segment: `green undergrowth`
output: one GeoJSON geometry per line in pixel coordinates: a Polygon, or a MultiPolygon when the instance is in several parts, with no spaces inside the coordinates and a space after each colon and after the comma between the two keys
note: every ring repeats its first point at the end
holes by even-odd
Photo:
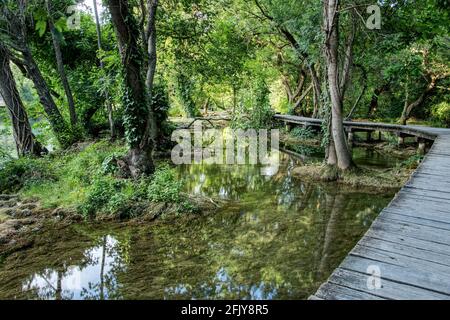
{"type": "Polygon", "coordinates": [[[59,207],[73,209],[87,217],[106,216],[119,216],[124,219],[139,216],[146,204],[157,203],[166,203],[181,213],[188,212],[195,212],[197,209],[182,192],[182,184],[176,178],[174,169],[163,163],[158,165],[155,173],[151,176],[135,180],[121,178],[118,174],[113,160],[119,158],[128,151],[122,142],[99,141],[91,143],[81,143],[64,152],[55,153],[42,158],[23,158],[7,162],[0,172],[0,193],[17,193],[26,198],[37,198],[44,208],[54,208],[59,207]]]}

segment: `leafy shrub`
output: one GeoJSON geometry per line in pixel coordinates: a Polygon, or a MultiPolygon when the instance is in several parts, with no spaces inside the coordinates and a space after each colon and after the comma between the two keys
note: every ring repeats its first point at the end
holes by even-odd
{"type": "Polygon", "coordinates": [[[175,171],[167,165],[163,165],[156,170],[153,176],[153,178],[148,188],[148,197],[150,201],[157,202],[167,202],[178,203],[182,202],[182,198],[181,193],[182,185],[181,181],[176,178],[175,171]]]}
{"type": "Polygon", "coordinates": [[[290,133],[293,137],[300,139],[305,139],[303,140],[311,139],[315,137],[315,135],[314,131],[310,128],[306,127],[307,128],[298,127],[293,128],[290,133]]]}
{"type": "Polygon", "coordinates": [[[441,103],[436,105],[432,108],[432,113],[433,117],[440,121],[448,127],[450,127],[450,103],[444,102],[441,103]]]}
{"type": "Polygon", "coordinates": [[[129,212],[135,199],[134,192],[135,190],[133,182],[125,180],[118,180],[110,176],[100,176],[95,179],[90,187],[88,188],[85,200],[78,208],[85,217],[92,217],[98,213],[105,214],[115,214],[119,213],[122,216],[129,216],[129,212]]]}
{"type": "Polygon", "coordinates": [[[56,178],[52,171],[50,163],[47,159],[38,159],[25,157],[19,159],[6,162],[4,166],[0,171],[0,192],[17,192],[25,186],[56,180],[56,178]]]}
{"type": "Polygon", "coordinates": [[[401,162],[400,165],[401,167],[409,169],[413,169],[417,168],[421,161],[423,160],[424,156],[422,155],[414,155],[401,162]]]}

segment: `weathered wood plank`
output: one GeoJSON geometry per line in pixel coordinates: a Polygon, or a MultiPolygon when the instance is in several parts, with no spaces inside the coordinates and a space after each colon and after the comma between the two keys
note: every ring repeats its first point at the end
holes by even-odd
{"type": "Polygon", "coordinates": [[[377,239],[368,237],[364,237],[358,244],[365,247],[379,249],[384,251],[409,257],[414,257],[423,260],[443,265],[450,268],[450,255],[446,254],[442,254],[434,252],[425,249],[420,249],[406,245],[402,244],[395,244],[391,242],[387,241],[383,239],[377,239]]]}
{"type": "Polygon", "coordinates": [[[450,281],[447,274],[431,272],[422,266],[400,266],[372,259],[367,257],[357,256],[350,254],[339,267],[341,268],[362,273],[366,273],[375,267],[379,268],[381,278],[384,279],[421,288],[450,296],[450,281]]]}
{"type": "Polygon", "coordinates": [[[369,229],[367,233],[366,232],[366,237],[373,238],[381,240],[395,244],[399,244],[425,250],[436,253],[446,255],[450,255],[450,244],[441,244],[424,240],[419,239],[393,233],[385,232],[385,231],[369,229]]]}
{"type": "Polygon", "coordinates": [[[341,286],[349,286],[353,289],[387,299],[400,300],[423,300],[440,299],[445,300],[450,299],[450,296],[444,294],[436,293],[432,291],[412,286],[407,285],[386,279],[380,278],[380,288],[373,286],[368,287],[368,279],[370,283],[370,274],[357,272],[340,268],[338,268],[329,279],[329,282],[341,286]]]}
{"type": "Polygon", "coordinates": [[[420,226],[425,226],[450,231],[450,224],[447,220],[447,222],[438,221],[430,219],[424,218],[423,216],[419,217],[412,215],[397,213],[391,208],[388,208],[380,214],[379,218],[385,220],[390,220],[394,223],[398,223],[397,222],[410,224],[420,226]]]}
{"type": "Polygon", "coordinates": [[[376,219],[371,228],[375,230],[380,230],[399,234],[422,240],[445,244],[450,243],[450,231],[441,229],[436,229],[431,227],[423,226],[419,226],[407,223],[387,221],[383,219],[376,219]]]}
{"type": "Polygon", "coordinates": [[[382,298],[371,294],[370,294],[335,284],[325,283],[318,290],[315,295],[321,299],[326,300],[386,300],[382,298]]]}

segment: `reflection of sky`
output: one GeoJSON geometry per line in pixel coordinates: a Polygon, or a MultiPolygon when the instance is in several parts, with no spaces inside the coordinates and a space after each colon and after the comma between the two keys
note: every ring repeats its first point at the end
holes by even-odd
{"type": "MultiPolygon", "coordinates": [[[[213,291],[210,290],[209,284],[205,283],[199,285],[202,289],[203,287],[202,294],[206,294],[206,292],[210,292],[211,295],[196,297],[190,297],[194,300],[199,299],[224,299],[228,298],[228,294],[232,292],[238,292],[245,293],[245,296],[238,297],[241,299],[256,300],[271,300],[277,297],[277,288],[268,284],[263,281],[250,286],[237,283],[224,267],[220,267],[215,275],[213,291]]],[[[190,285],[180,284],[175,285],[177,286],[165,288],[165,294],[170,298],[174,296],[181,296],[187,294],[189,291],[190,285]]]]}
{"type": "MultiPolygon", "coordinates": [[[[69,267],[65,272],[61,273],[60,286],[63,299],[79,299],[86,298],[83,292],[94,293],[92,289],[99,286],[101,282],[101,272],[102,264],[103,248],[101,245],[85,251],[85,257],[89,259],[89,263],[85,267],[73,266],[69,267]]],[[[31,290],[37,293],[38,296],[42,298],[55,299],[58,286],[58,271],[51,269],[47,269],[42,272],[32,275],[30,280],[25,281],[22,287],[25,292],[31,290]]],[[[105,282],[105,276],[112,271],[115,260],[115,256],[106,252],[104,259],[104,268],[103,273],[105,282]]],[[[106,242],[106,248],[116,248],[118,241],[107,235],[106,242]]],[[[108,296],[108,292],[104,292],[106,299],[108,296]]]]}

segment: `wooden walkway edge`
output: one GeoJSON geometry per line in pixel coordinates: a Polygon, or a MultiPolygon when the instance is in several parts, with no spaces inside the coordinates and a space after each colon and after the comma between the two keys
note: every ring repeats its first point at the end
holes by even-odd
{"type": "MultiPolygon", "coordinates": [[[[450,130],[446,129],[412,126],[401,126],[385,124],[346,122],[344,126],[351,127],[359,126],[369,129],[402,133],[428,139],[434,138],[433,145],[421,164],[404,187],[399,192],[389,205],[383,210],[363,237],[329,278],[310,299],[319,300],[432,300],[450,300],[450,130]]],[[[276,115],[276,119],[286,122],[309,125],[320,120],[297,117],[276,115]]]]}

